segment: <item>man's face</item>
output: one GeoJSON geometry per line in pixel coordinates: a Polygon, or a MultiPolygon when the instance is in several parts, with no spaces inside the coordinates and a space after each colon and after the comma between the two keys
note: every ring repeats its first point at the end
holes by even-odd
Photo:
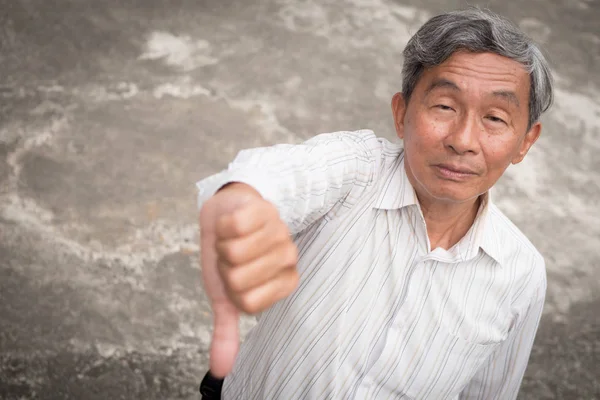
{"type": "Polygon", "coordinates": [[[442,64],[423,71],[407,105],[400,93],[394,96],[392,103],[398,136],[404,140],[406,172],[418,195],[437,201],[459,203],[473,199],[491,188],[510,164],[520,162],[540,135],[541,125],[537,123],[527,131],[530,78],[525,69],[517,62],[492,53],[480,53],[457,52],[442,64]]]}

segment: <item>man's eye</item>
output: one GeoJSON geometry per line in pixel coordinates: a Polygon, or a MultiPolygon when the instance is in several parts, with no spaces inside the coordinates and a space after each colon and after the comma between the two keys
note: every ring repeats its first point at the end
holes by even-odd
{"type": "Polygon", "coordinates": [[[502,123],[506,125],[506,122],[502,119],[498,117],[494,116],[488,116],[487,118],[491,121],[497,123],[502,123]]]}
{"type": "Polygon", "coordinates": [[[449,106],[443,104],[439,104],[437,105],[436,106],[436,107],[442,110],[451,111],[453,110],[453,108],[449,106]]]}

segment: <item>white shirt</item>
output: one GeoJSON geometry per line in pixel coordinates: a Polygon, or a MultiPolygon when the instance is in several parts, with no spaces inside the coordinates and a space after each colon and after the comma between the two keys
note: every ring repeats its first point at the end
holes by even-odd
{"type": "Polygon", "coordinates": [[[377,137],[370,130],[321,134],[300,145],[282,145],[241,151],[227,170],[199,182],[200,204],[228,181],[246,182],[279,208],[281,218],[288,224],[299,250],[300,285],[293,294],[264,312],[242,345],[233,372],[224,380],[223,399],[515,399],[524,373],[544,303],[546,284],[545,264],[541,255],[485,194],[476,219],[468,233],[452,249],[430,248],[425,222],[414,191],[406,176],[402,146],[377,137]]]}

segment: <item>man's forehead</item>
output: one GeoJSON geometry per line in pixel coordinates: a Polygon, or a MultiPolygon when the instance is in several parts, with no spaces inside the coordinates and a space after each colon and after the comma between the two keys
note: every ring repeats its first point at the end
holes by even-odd
{"type": "Polygon", "coordinates": [[[529,75],[521,64],[513,60],[491,53],[470,53],[460,52],[454,54],[447,60],[439,65],[425,69],[422,78],[421,86],[426,94],[436,89],[443,89],[460,91],[471,88],[475,85],[484,91],[506,97],[508,100],[510,96],[528,95],[530,80],[529,75]]]}
{"type": "Polygon", "coordinates": [[[493,53],[475,53],[460,51],[455,53],[442,63],[436,66],[424,69],[432,75],[439,75],[450,74],[460,76],[478,78],[483,81],[496,82],[515,82],[520,84],[523,79],[528,80],[529,76],[523,65],[516,61],[493,53]]]}

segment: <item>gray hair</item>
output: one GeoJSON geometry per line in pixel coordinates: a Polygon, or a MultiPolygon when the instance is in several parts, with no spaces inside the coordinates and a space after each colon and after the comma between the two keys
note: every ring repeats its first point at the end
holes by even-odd
{"type": "Polygon", "coordinates": [[[528,130],[538,121],[542,113],[550,107],[553,101],[553,80],[549,65],[538,46],[518,28],[508,20],[490,11],[477,8],[470,8],[466,10],[452,12],[436,16],[425,23],[409,41],[403,53],[404,57],[402,90],[404,98],[408,101],[424,69],[436,66],[444,62],[456,51],[463,50],[479,53],[490,52],[512,59],[523,65],[530,75],[529,114],[528,130]]]}

